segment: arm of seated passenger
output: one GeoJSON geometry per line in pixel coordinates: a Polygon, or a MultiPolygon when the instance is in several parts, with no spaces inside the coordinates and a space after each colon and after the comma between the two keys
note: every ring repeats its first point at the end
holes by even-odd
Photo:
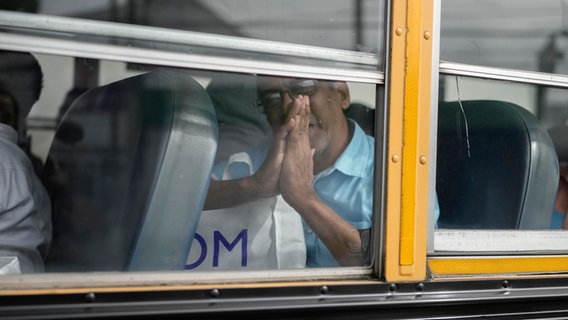
{"type": "Polygon", "coordinates": [[[0,179],[0,190],[7,190],[0,200],[0,257],[17,257],[22,273],[44,272],[44,262],[39,248],[48,247],[51,237],[50,217],[47,207],[41,207],[33,196],[35,192],[30,179],[23,170],[5,170],[1,173],[4,179],[0,179]]]}
{"type": "Polygon", "coordinates": [[[34,250],[28,250],[27,248],[15,247],[2,247],[0,250],[0,257],[11,258],[17,260],[17,270],[10,270],[14,273],[37,273],[45,271],[44,263],[42,258],[38,252],[34,250]]]}
{"type": "Polygon", "coordinates": [[[228,161],[221,163],[219,168],[216,169],[212,179],[211,179],[204,207],[205,210],[221,209],[231,207],[252,201],[273,196],[279,194],[278,182],[280,171],[274,156],[268,156],[264,162],[256,172],[250,154],[245,152],[232,155],[228,161]]]}
{"type": "Polygon", "coordinates": [[[365,246],[360,231],[344,220],[331,208],[321,201],[315,192],[310,192],[306,189],[296,195],[288,194],[285,198],[291,205],[302,217],[317,236],[325,245],[339,264],[342,266],[347,266],[362,265],[365,259],[364,250],[365,246]]]}
{"type": "Polygon", "coordinates": [[[437,229],[438,229],[438,222],[440,214],[440,210],[439,205],[437,194],[435,196],[435,209],[434,216],[435,214],[434,221],[434,228],[437,229]]]}
{"type": "Polygon", "coordinates": [[[211,179],[207,195],[204,206],[204,210],[210,210],[226,208],[242,204],[247,202],[256,200],[262,197],[260,185],[255,182],[252,176],[244,178],[231,180],[217,180],[211,179]]]}
{"type": "Polygon", "coordinates": [[[568,212],[568,164],[564,163],[560,165],[560,176],[558,188],[554,206],[553,219],[551,227],[555,229],[557,228],[568,229],[568,221],[566,213],[568,212]]]}
{"type": "MultiPolygon", "coordinates": [[[[252,161],[248,164],[250,172],[238,176],[230,175],[226,176],[225,173],[219,173],[219,179],[211,179],[207,197],[205,201],[204,210],[220,209],[234,206],[258,199],[272,197],[280,194],[279,184],[281,171],[286,148],[286,137],[294,124],[288,123],[280,128],[275,134],[273,143],[259,169],[255,171],[252,161]]],[[[229,159],[227,166],[231,164],[229,159]]]]}

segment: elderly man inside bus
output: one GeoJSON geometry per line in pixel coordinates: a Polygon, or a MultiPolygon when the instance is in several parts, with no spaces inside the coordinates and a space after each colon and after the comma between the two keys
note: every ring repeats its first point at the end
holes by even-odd
{"type": "Polygon", "coordinates": [[[204,209],[227,208],[258,199],[280,195],[302,218],[306,249],[306,267],[322,267],[360,265],[368,262],[369,231],[371,227],[373,194],[374,158],[374,138],[364,133],[357,123],[345,117],[344,112],[350,105],[350,94],[346,82],[266,77],[258,77],[258,103],[272,128],[274,138],[272,145],[266,153],[261,150],[253,151],[262,154],[250,156],[253,160],[252,174],[239,179],[223,180],[212,180],[204,209]]]}

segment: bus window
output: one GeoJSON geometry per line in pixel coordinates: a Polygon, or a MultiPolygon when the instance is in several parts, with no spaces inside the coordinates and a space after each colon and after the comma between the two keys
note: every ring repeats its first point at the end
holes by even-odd
{"type": "Polygon", "coordinates": [[[565,95],[565,89],[518,83],[452,75],[442,75],[440,81],[438,120],[437,193],[440,206],[440,216],[434,245],[436,252],[505,252],[566,251],[566,236],[550,230],[560,228],[562,224],[557,221],[565,217],[555,209],[555,201],[558,191],[559,172],[558,165],[563,163],[562,157],[558,157],[563,138],[552,133],[562,125],[561,116],[564,108],[553,99],[565,95]],[[546,115],[539,119],[539,115],[546,115]]]}
{"type": "MultiPolygon", "coordinates": [[[[356,278],[378,271],[377,239],[384,194],[373,170],[383,168],[382,155],[386,141],[383,60],[380,48],[347,47],[329,39],[322,39],[342,47],[334,48],[309,40],[312,45],[299,45],[298,34],[260,40],[252,34],[219,35],[205,25],[189,32],[151,26],[65,17],[87,14],[76,7],[58,8],[39,5],[39,13],[49,12],[60,16],[0,11],[0,21],[11,32],[3,32],[2,49],[33,53],[44,73],[43,92],[27,118],[31,149],[44,163],[44,184],[51,197],[53,237],[45,262],[48,273],[66,283],[74,281],[64,273],[102,271],[102,276],[95,275],[91,284],[108,276],[107,271],[167,271],[175,283],[201,281],[243,281],[269,281],[277,278],[298,279],[325,277],[356,278]],[[217,184],[252,177],[259,171],[275,180],[255,187],[253,197],[263,196],[248,211],[238,208],[231,221],[222,214],[234,209],[209,194],[245,199],[234,185],[218,194],[210,192],[217,184]],[[248,217],[255,205],[264,210],[264,216],[248,217]],[[240,271],[236,273],[210,273],[215,270],[240,271]],[[259,91],[261,79],[271,84],[259,91]],[[332,223],[320,224],[326,215],[332,223]],[[220,227],[239,227],[229,231],[220,227]]],[[[163,283],[158,275],[153,274],[141,284],[163,283]]],[[[331,10],[341,15],[351,10],[351,5],[341,4],[345,10],[331,10]]],[[[86,11],[95,13],[102,8],[95,5],[86,11]]]]}
{"type": "MultiPolygon", "coordinates": [[[[378,0],[355,1],[351,2],[321,0],[306,2],[297,0],[284,3],[280,1],[245,0],[216,2],[204,1],[169,1],[94,1],[88,4],[82,4],[71,1],[38,1],[38,6],[29,9],[35,13],[115,22],[143,26],[148,26],[188,31],[216,36],[205,41],[219,50],[234,49],[250,54],[256,52],[275,54],[271,59],[286,60],[292,56],[299,62],[308,59],[304,64],[312,65],[326,64],[324,56],[334,52],[336,58],[352,65],[366,65],[371,68],[384,69],[383,59],[377,59],[377,55],[383,55],[384,33],[378,31],[384,26],[384,1],[378,0]],[[302,46],[291,46],[287,44],[297,44],[322,47],[322,49],[306,51],[302,46]],[[270,45],[274,41],[278,41],[278,46],[270,45]],[[232,37],[239,37],[240,41],[235,41],[232,37]],[[253,39],[267,41],[249,41],[253,39]]],[[[164,38],[163,33],[156,30],[145,33],[148,40],[153,37],[154,41],[166,43],[180,34],[172,33],[170,39],[164,38]]],[[[96,32],[97,30],[84,29],[83,32],[96,32]]],[[[207,50],[207,55],[215,54],[213,50],[207,50]]],[[[259,59],[266,60],[267,55],[260,55],[259,59]]],[[[192,48],[193,53],[199,52],[200,48],[192,48]]],[[[130,45],[145,45],[132,41],[130,45]]],[[[176,50],[170,41],[170,50],[176,50]]],[[[98,32],[108,32],[99,28],[98,32]]]]}
{"type": "Polygon", "coordinates": [[[563,166],[562,149],[565,129],[563,100],[568,82],[563,71],[562,53],[564,47],[563,4],[555,1],[539,2],[538,6],[530,1],[488,3],[483,6],[474,6],[468,1],[441,1],[440,76],[438,114],[438,138],[436,186],[441,211],[435,233],[434,252],[441,254],[464,253],[483,254],[505,252],[518,252],[527,254],[537,252],[563,252],[567,250],[565,233],[557,230],[561,228],[564,215],[556,209],[560,170],[563,166]],[[514,119],[524,122],[517,133],[526,134],[524,143],[512,128],[514,119]]]}
{"type": "MultiPolygon", "coordinates": [[[[185,270],[189,271],[298,269],[307,267],[369,266],[372,259],[369,242],[373,218],[374,156],[375,140],[376,84],[332,79],[298,78],[177,68],[97,59],[33,53],[43,71],[43,86],[40,99],[34,106],[27,120],[32,152],[44,161],[43,180],[50,197],[53,235],[45,262],[46,272],[185,270]],[[259,171],[269,177],[289,175],[289,187],[276,179],[273,193],[220,207],[222,196],[243,194],[238,184],[226,186],[216,198],[210,195],[216,182],[244,178],[259,171]],[[308,215],[313,211],[303,209],[305,191],[292,195],[300,186],[296,174],[313,170],[313,174],[304,177],[313,181],[313,195],[333,218],[332,226],[308,215]],[[268,161],[283,151],[290,150],[295,137],[303,137],[300,153],[284,157],[281,164],[268,161]],[[342,241],[354,235],[349,248],[339,250],[333,240],[343,233],[342,241]],[[298,162],[301,152],[310,157],[298,162]],[[292,108],[298,114],[293,117],[287,114],[292,108]],[[296,125],[286,132],[292,118],[296,125]],[[333,229],[333,238],[325,233],[333,229]]],[[[264,183],[252,189],[254,196],[269,185],[264,183]]]]}
{"type": "Polygon", "coordinates": [[[482,5],[466,0],[459,1],[442,1],[441,12],[441,37],[440,60],[449,61],[474,65],[563,74],[568,72],[567,66],[563,53],[566,49],[567,42],[566,35],[565,3],[558,1],[517,1],[511,0],[494,2],[488,1],[482,5]]]}

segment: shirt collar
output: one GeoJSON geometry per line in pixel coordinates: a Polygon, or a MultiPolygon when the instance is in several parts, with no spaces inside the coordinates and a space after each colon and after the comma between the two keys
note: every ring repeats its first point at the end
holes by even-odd
{"type": "Polygon", "coordinates": [[[360,177],[364,177],[366,174],[366,163],[371,159],[373,159],[373,149],[366,147],[367,141],[366,143],[367,136],[355,121],[348,119],[349,125],[354,128],[351,140],[341,155],[332,166],[332,167],[322,172],[330,172],[334,170],[338,170],[347,175],[360,177]]]}

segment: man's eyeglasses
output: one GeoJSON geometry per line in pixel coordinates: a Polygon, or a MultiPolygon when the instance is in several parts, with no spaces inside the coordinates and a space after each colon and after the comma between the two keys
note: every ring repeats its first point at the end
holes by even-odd
{"type": "Polygon", "coordinates": [[[260,95],[259,99],[257,99],[254,105],[256,107],[260,110],[265,113],[271,110],[281,107],[282,98],[282,94],[285,93],[289,94],[293,99],[297,98],[300,95],[306,95],[310,97],[316,93],[318,80],[311,80],[305,79],[303,80],[296,80],[289,82],[287,87],[281,87],[279,91],[273,92],[267,92],[260,95]]]}

